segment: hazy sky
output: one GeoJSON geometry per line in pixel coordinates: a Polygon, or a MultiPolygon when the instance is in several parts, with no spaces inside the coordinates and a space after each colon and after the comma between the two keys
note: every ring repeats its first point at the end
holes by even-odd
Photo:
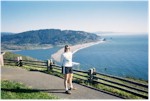
{"type": "Polygon", "coordinates": [[[65,1],[19,1],[2,1],[1,4],[1,31],[4,32],[21,32],[30,30],[47,29],[52,29],[50,28],[66,30],[64,29],[76,30],[80,30],[90,32],[104,31],[123,32],[148,32],[148,2],[146,1],[71,1],[73,2],[65,1]]]}

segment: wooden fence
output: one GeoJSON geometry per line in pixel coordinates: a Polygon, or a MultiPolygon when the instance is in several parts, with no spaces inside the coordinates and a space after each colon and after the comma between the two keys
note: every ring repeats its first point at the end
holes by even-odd
{"type": "MultiPolygon", "coordinates": [[[[74,68],[73,72],[74,70],[74,78],[76,78],[87,82],[91,84],[100,84],[117,89],[121,90],[122,91],[127,92],[132,94],[143,98],[148,99],[148,83],[143,83],[132,80],[126,78],[114,76],[110,75],[97,72],[95,68],[93,68],[87,71],[79,70],[75,70],[74,68]]],[[[21,60],[23,59],[19,60],[15,60],[5,59],[4,58],[5,64],[11,65],[9,64],[13,65],[20,66],[26,65],[31,66],[47,68],[47,71],[53,71],[51,70],[56,69],[60,71],[61,71],[61,66],[54,64],[51,60],[43,61],[35,61],[21,60]]]]}

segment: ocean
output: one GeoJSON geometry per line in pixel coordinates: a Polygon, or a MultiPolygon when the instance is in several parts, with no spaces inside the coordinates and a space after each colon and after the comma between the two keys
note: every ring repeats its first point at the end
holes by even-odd
{"type": "MultiPolygon", "coordinates": [[[[124,77],[131,77],[141,79],[148,80],[148,34],[142,34],[140,35],[103,35],[102,37],[106,38],[106,41],[102,43],[85,48],[81,50],[80,50],[73,55],[73,61],[79,63],[80,63],[80,66],[76,68],[78,69],[85,70],[87,71],[91,68],[96,68],[96,71],[99,72],[111,75],[119,76],[124,77]]],[[[59,47],[56,47],[48,49],[28,50],[16,51],[15,53],[28,56],[39,59],[40,60],[45,60],[50,59],[51,55],[56,52],[61,48],[59,47]]]]}
{"type": "Polygon", "coordinates": [[[89,47],[85,49],[81,50],[74,54],[74,61],[78,62],[81,64],[80,69],[87,70],[91,68],[96,68],[96,71],[112,75],[124,77],[131,77],[141,79],[148,80],[148,35],[112,35],[109,36],[101,36],[106,38],[106,42],[96,45],[89,47]]]}
{"type": "Polygon", "coordinates": [[[14,53],[22,55],[27,56],[40,60],[44,60],[45,61],[51,58],[52,53],[53,54],[60,49],[62,48],[60,47],[52,47],[54,48],[42,49],[28,50],[14,51],[14,53]]]}

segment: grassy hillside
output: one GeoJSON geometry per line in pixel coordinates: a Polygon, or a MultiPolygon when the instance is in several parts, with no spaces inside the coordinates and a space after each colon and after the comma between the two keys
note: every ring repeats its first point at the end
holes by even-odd
{"type": "Polygon", "coordinates": [[[22,59],[25,60],[36,60],[36,59],[26,56],[24,56],[10,52],[6,52],[4,55],[4,59],[12,59],[13,60],[18,58],[16,57],[22,56],[22,59]]]}

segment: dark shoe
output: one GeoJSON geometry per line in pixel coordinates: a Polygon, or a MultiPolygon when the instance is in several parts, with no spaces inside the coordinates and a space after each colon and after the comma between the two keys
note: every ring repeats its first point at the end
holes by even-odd
{"type": "Polygon", "coordinates": [[[78,88],[73,87],[75,88],[69,88],[69,90],[76,90],[78,88]]]}
{"type": "Polygon", "coordinates": [[[71,91],[68,90],[64,93],[68,94],[71,94],[71,91]]]}

